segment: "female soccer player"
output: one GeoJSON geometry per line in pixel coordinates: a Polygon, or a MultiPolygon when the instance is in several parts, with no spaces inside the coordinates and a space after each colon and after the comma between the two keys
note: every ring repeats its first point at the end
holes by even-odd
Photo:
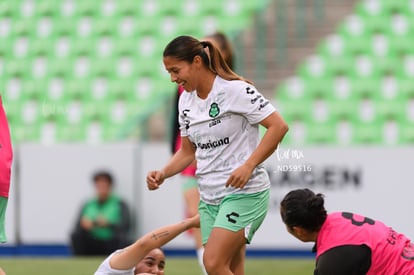
{"type": "Polygon", "coordinates": [[[201,42],[190,36],[180,36],[171,41],[164,50],[163,61],[166,69],[170,74],[172,81],[184,87],[185,91],[180,98],[179,107],[179,118],[181,134],[181,147],[162,170],[150,171],[147,176],[147,185],[150,190],[158,189],[165,179],[174,175],[181,171],[196,158],[198,181],[201,201],[199,207],[203,244],[205,244],[204,265],[209,274],[244,274],[245,244],[249,242],[267,214],[270,182],[267,174],[261,163],[272,154],[287,131],[287,125],[270,103],[259,93],[255,87],[230,69],[217,49],[211,42],[205,41],[201,42]],[[260,141],[258,128],[259,123],[268,129],[260,141]]]}
{"type": "Polygon", "coordinates": [[[116,251],[103,261],[94,275],[125,275],[149,274],[164,275],[165,260],[165,256],[160,247],[168,242],[183,232],[194,227],[199,227],[200,222],[199,215],[194,216],[194,217],[186,219],[181,222],[163,227],[146,234],[131,245],[122,250],[116,251]]]}
{"type": "MultiPolygon", "coordinates": [[[[182,190],[186,208],[186,214],[190,217],[198,213],[198,207],[200,199],[196,174],[195,176],[196,167],[196,163],[195,161],[187,167],[180,173],[183,179],[182,190]]],[[[233,69],[233,50],[230,42],[224,34],[220,32],[217,32],[205,37],[204,40],[210,41],[217,46],[230,69],[233,69]]],[[[184,88],[178,85],[176,95],[176,99],[174,103],[174,118],[172,130],[172,152],[175,153],[181,147],[181,143],[178,118],[178,103],[180,95],[184,92],[184,88]]],[[[191,232],[194,239],[197,251],[197,258],[204,274],[205,272],[203,262],[203,256],[204,250],[202,242],[201,234],[199,229],[195,229],[191,232]]]]}
{"type": "Polygon", "coordinates": [[[381,222],[349,212],[339,212],[328,214],[324,207],[324,197],[320,194],[316,194],[308,189],[300,189],[289,192],[282,200],[280,210],[282,219],[289,233],[303,242],[315,242],[316,256],[316,262],[315,275],[355,275],[370,274],[375,275],[384,274],[403,275],[414,274],[414,244],[405,236],[395,231],[381,222]]]}
{"type": "MultiPolygon", "coordinates": [[[[5,221],[5,217],[10,187],[11,172],[11,168],[13,156],[11,139],[10,134],[7,118],[5,112],[3,108],[1,94],[0,97],[0,243],[6,242],[5,221]]],[[[5,275],[4,271],[0,267],[0,275],[5,275]]]]}

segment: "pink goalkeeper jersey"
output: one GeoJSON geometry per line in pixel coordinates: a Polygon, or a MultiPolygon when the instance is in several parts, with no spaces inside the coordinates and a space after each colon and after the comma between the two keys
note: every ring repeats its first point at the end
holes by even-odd
{"type": "Polygon", "coordinates": [[[316,244],[317,252],[317,258],[328,250],[338,246],[347,245],[366,245],[371,249],[372,253],[371,266],[367,274],[372,275],[405,275],[414,274],[414,246],[407,237],[395,231],[381,222],[377,221],[355,214],[343,212],[329,214],[319,233],[316,244]]]}
{"type": "Polygon", "coordinates": [[[3,108],[2,101],[0,95],[0,197],[9,197],[10,180],[12,159],[12,148],[8,123],[5,112],[3,108]]]}

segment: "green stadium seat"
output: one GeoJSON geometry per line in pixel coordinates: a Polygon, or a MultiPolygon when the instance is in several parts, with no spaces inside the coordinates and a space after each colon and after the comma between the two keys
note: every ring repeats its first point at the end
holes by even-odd
{"type": "Polygon", "coordinates": [[[3,100],[2,98],[4,108],[10,125],[20,125],[22,122],[21,117],[21,113],[22,103],[19,101],[11,101],[8,97],[6,101],[3,93],[3,100]]]}
{"type": "Polygon", "coordinates": [[[33,19],[23,18],[19,18],[13,22],[12,27],[12,34],[16,37],[33,37],[34,34],[36,34],[36,26],[33,21],[33,19]]]}
{"type": "Polygon", "coordinates": [[[283,100],[279,98],[277,101],[278,111],[284,116],[288,116],[291,120],[292,121],[306,121],[304,120],[312,115],[312,101],[310,100],[283,100]]]}
{"type": "Polygon", "coordinates": [[[5,75],[7,75],[9,79],[10,78],[25,78],[29,73],[30,70],[27,60],[21,59],[16,59],[11,62],[8,60],[5,61],[5,75]]]}
{"type": "MultiPolygon", "coordinates": [[[[384,1],[384,3],[391,14],[392,13],[409,13],[411,8],[410,7],[410,1],[384,1]]],[[[414,9],[414,6],[413,7],[414,9]]]]}
{"type": "Polygon", "coordinates": [[[22,124],[26,126],[32,126],[36,127],[36,126],[40,121],[42,117],[42,112],[44,112],[44,108],[42,108],[42,102],[37,100],[37,98],[31,98],[27,100],[21,105],[21,112],[20,112],[22,124]]]}
{"type": "Polygon", "coordinates": [[[283,139],[283,144],[288,145],[300,145],[305,144],[306,140],[306,136],[307,132],[306,123],[301,120],[291,119],[283,114],[284,118],[286,118],[286,122],[287,122],[290,128],[290,129],[287,133],[283,139]]]}
{"type": "Polygon", "coordinates": [[[324,123],[319,122],[308,124],[307,131],[306,144],[324,144],[322,145],[331,144],[336,144],[337,142],[337,133],[336,126],[337,126],[335,122],[329,121],[331,122],[322,122],[324,123]]]}
{"type": "Polygon", "coordinates": [[[101,76],[110,77],[115,77],[116,73],[117,60],[114,56],[107,58],[93,58],[91,62],[92,68],[93,66],[91,73],[91,77],[101,76]]]}
{"type": "Polygon", "coordinates": [[[390,23],[390,31],[394,34],[399,36],[403,36],[412,34],[413,32],[414,25],[410,20],[411,15],[409,16],[403,13],[397,12],[399,13],[395,13],[391,14],[390,23]]]}
{"type": "Polygon", "coordinates": [[[329,63],[330,74],[334,76],[337,75],[351,76],[352,72],[350,69],[351,68],[354,61],[354,60],[353,56],[347,54],[343,54],[345,55],[334,57],[324,56],[325,63],[329,63]]]}
{"type": "Polygon", "coordinates": [[[306,92],[309,93],[311,98],[314,99],[319,99],[335,97],[336,99],[336,95],[334,94],[333,79],[330,77],[321,77],[317,78],[312,78],[306,79],[306,92]]]}
{"type": "Polygon", "coordinates": [[[363,98],[359,101],[358,108],[358,121],[365,123],[369,123],[375,121],[377,117],[377,111],[376,107],[377,107],[375,100],[374,100],[370,98],[363,98]]]}
{"type": "Polygon", "coordinates": [[[388,14],[381,14],[377,16],[367,16],[364,18],[366,29],[367,27],[368,32],[373,33],[384,33],[389,31],[390,29],[390,18],[388,14]]]}
{"type": "Polygon", "coordinates": [[[327,86],[330,90],[330,92],[326,95],[327,99],[338,100],[355,100],[357,97],[357,93],[356,93],[354,88],[356,84],[351,77],[347,77],[347,76],[342,74],[338,74],[333,77],[331,82],[331,86],[327,86]]]}
{"type": "MultiPolygon", "coordinates": [[[[57,121],[59,125],[60,130],[62,126],[66,126],[62,128],[70,127],[69,128],[75,129],[79,128],[81,123],[84,123],[86,119],[86,115],[84,115],[85,111],[85,106],[86,104],[79,100],[75,99],[70,99],[72,100],[68,100],[61,105],[63,107],[64,113],[61,113],[61,115],[57,117],[57,121]]],[[[66,130],[62,130],[64,132],[62,132],[64,135],[65,131],[66,130]]]]}
{"type": "Polygon", "coordinates": [[[412,41],[409,39],[407,39],[407,36],[398,36],[394,34],[390,34],[389,36],[390,38],[391,44],[395,52],[400,55],[405,55],[414,54],[414,50],[412,46],[412,41]]]}
{"type": "Polygon", "coordinates": [[[365,0],[363,1],[359,1],[355,9],[356,13],[363,15],[370,16],[379,16],[383,14],[387,11],[386,7],[387,6],[383,3],[387,1],[378,0],[374,0],[370,1],[365,0]]]}
{"type": "Polygon", "coordinates": [[[355,14],[348,16],[340,25],[337,32],[342,36],[348,38],[346,39],[357,38],[363,36],[370,32],[369,31],[365,23],[364,19],[360,16],[356,14],[355,14]]]}
{"type": "Polygon", "coordinates": [[[330,109],[330,113],[333,119],[339,121],[343,120],[348,121],[355,121],[360,119],[359,114],[359,107],[360,99],[350,98],[350,99],[343,100],[345,99],[340,100],[334,99],[329,100],[328,102],[330,109]]]}
{"type": "Polygon", "coordinates": [[[334,34],[329,36],[318,45],[317,51],[320,55],[325,57],[327,59],[332,57],[336,57],[341,56],[347,54],[349,50],[348,43],[344,36],[342,36],[338,34],[334,34]]]}
{"type": "Polygon", "coordinates": [[[93,1],[76,1],[75,7],[76,13],[77,15],[84,16],[95,16],[98,11],[97,3],[93,1]]]}
{"type": "Polygon", "coordinates": [[[96,3],[97,14],[99,18],[108,19],[118,15],[119,4],[118,3],[122,1],[106,0],[104,0],[99,3],[94,2],[96,3]]]}
{"type": "Polygon", "coordinates": [[[353,78],[353,91],[354,97],[358,100],[365,99],[363,98],[372,99],[380,97],[381,97],[381,95],[379,91],[380,89],[380,78],[369,78],[357,76],[353,78]]]}
{"type": "Polygon", "coordinates": [[[410,55],[405,55],[403,58],[402,68],[401,73],[401,77],[407,78],[411,78],[414,77],[414,54],[408,54],[410,55]]]}
{"type": "Polygon", "coordinates": [[[355,121],[357,122],[353,122],[352,139],[352,143],[357,144],[374,144],[378,145],[383,143],[383,124],[379,122],[371,123],[373,122],[369,122],[355,121]]]}
{"type": "Polygon", "coordinates": [[[5,1],[1,1],[3,2],[0,2],[0,18],[5,18],[13,16],[13,15],[16,11],[16,6],[9,3],[5,1]]]}
{"type": "Polygon", "coordinates": [[[308,82],[302,78],[296,76],[288,79],[277,89],[275,91],[275,96],[283,100],[295,100],[293,101],[300,100],[308,99],[311,97],[311,93],[309,92],[308,85],[307,87],[308,82]]]}
{"type": "Polygon", "coordinates": [[[71,54],[72,57],[75,58],[83,56],[90,56],[94,54],[97,54],[97,50],[96,46],[97,42],[96,39],[92,38],[84,38],[86,39],[82,39],[79,41],[72,41],[71,54]]]}
{"type": "Polygon", "coordinates": [[[409,144],[414,142],[414,88],[412,81],[414,75],[414,49],[413,45],[414,23],[410,19],[414,13],[414,4],[410,4],[406,1],[360,1],[355,8],[355,13],[347,17],[339,26],[336,33],[330,36],[319,44],[316,57],[312,56],[300,65],[296,73],[294,85],[285,82],[275,90],[275,99],[280,105],[279,109],[290,125],[295,124],[291,129],[300,129],[298,134],[290,135],[287,139],[287,143],[312,144],[382,144],[386,145],[409,144]]]}
{"type": "Polygon", "coordinates": [[[399,77],[399,87],[401,95],[402,98],[407,101],[411,99],[414,99],[414,86],[412,82],[412,78],[399,77]]]}
{"type": "Polygon", "coordinates": [[[317,55],[313,55],[308,58],[300,67],[298,71],[299,76],[306,78],[312,77],[317,78],[329,76],[329,74],[331,71],[329,68],[330,63],[329,60],[328,60],[323,57],[317,55]]]}
{"type": "Polygon", "coordinates": [[[376,106],[376,110],[377,116],[385,120],[389,119],[390,120],[402,121],[406,119],[406,111],[403,107],[406,105],[404,100],[397,99],[395,100],[378,100],[375,102],[376,106]]]}
{"type": "Polygon", "coordinates": [[[401,145],[402,144],[413,144],[414,142],[414,123],[411,122],[410,124],[402,125],[405,127],[401,127],[400,134],[401,145]]]}
{"type": "Polygon", "coordinates": [[[85,141],[85,137],[84,132],[80,127],[74,127],[71,125],[58,125],[58,127],[56,130],[56,138],[59,142],[63,142],[67,143],[72,142],[83,142],[85,141]]]}
{"type": "Polygon", "coordinates": [[[357,55],[351,60],[352,64],[350,68],[350,75],[355,77],[366,78],[377,78],[381,75],[380,74],[379,68],[375,66],[375,61],[376,59],[372,56],[368,54],[360,54],[362,55],[357,55]]]}
{"type": "Polygon", "coordinates": [[[45,142],[113,140],[130,117],[146,117],[173,95],[175,87],[170,81],[162,62],[162,51],[165,44],[173,37],[180,34],[186,34],[201,37],[219,27],[227,33],[233,33],[246,26],[252,14],[267,1],[210,1],[186,0],[174,1],[160,0],[156,1],[148,0],[106,0],[95,3],[81,0],[61,1],[48,0],[36,1],[17,0],[0,2],[0,62],[1,68],[0,81],[9,102],[13,105],[11,115],[13,121],[17,121],[20,126],[15,129],[14,140],[18,142],[25,140],[45,142]]]}

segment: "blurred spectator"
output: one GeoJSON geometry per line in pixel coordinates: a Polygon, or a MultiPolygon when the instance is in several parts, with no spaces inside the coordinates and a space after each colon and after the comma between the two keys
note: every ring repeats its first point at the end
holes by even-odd
{"type": "Polygon", "coordinates": [[[93,181],[96,193],[96,197],[89,200],[85,203],[81,209],[79,217],[77,220],[74,231],[71,235],[72,248],[74,255],[108,255],[114,251],[126,245],[130,226],[130,217],[128,208],[125,202],[118,197],[113,192],[113,178],[111,174],[105,171],[101,171],[94,174],[93,181]]]}

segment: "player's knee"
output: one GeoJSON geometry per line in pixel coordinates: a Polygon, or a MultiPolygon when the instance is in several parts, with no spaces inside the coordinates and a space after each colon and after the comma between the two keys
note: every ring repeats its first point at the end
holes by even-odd
{"type": "Polygon", "coordinates": [[[203,259],[203,263],[206,270],[208,274],[213,274],[211,275],[218,274],[222,271],[225,264],[220,258],[213,254],[208,251],[205,250],[204,252],[203,259]]]}

